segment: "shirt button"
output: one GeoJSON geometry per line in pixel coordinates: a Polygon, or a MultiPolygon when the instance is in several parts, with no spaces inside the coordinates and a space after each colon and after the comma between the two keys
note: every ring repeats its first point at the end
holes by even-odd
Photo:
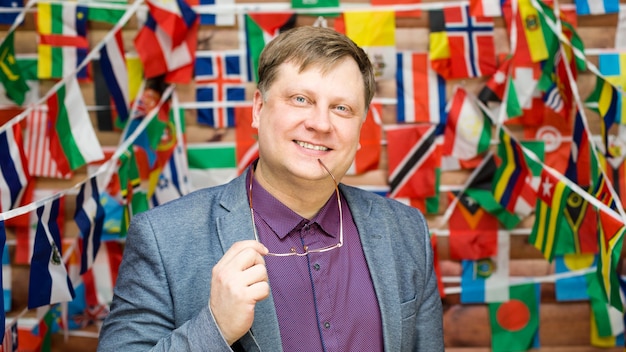
{"type": "Polygon", "coordinates": [[[315,271],[319,271],[320,270],[320,266],[317,262],[313,267],[315,271]]]}
{"type": "Polygon", "coordinates": [[[324,327],[327,329],[331,328],[330,327],[330,323],[328,322],[324,322],[324,327]]]}

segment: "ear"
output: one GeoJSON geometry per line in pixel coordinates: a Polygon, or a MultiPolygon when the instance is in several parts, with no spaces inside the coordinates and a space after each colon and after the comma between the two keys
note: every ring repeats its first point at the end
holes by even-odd
{"type": "Polygon", "coordinates": [[[261,111],[264,103],[262,93],[257,88],[254,93],[253,99],[252,114],[252,127],[258,129],[260,116],[261,111]]]}

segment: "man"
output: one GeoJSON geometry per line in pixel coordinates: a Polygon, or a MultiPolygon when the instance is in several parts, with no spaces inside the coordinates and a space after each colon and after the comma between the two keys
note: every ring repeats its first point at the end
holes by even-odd
{"type": "Polygon", "coordinates": [[[99,351],[167,350],[172,351],[443,351],[442,309],[433,268],[433,256],[425,219],[419,211],[378,195],[341,184],[336,186],[351,165],[358,147],[359,133],[375,90],[373,70],[366,54],[345,36],[327,28],[299,27],[283,33],[268,44],[259,60],[259,84],[253,100],[253,127],[258,129],[259,157],[244,174],[226,185],[201,190],[133,217],[110,313],[102,327],[99,351]]]}

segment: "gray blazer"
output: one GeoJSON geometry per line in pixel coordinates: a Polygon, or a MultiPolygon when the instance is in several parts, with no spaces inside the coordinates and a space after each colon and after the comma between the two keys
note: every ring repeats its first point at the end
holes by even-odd
{"type": "MultiPolygon", "coordinates": [[[[111,310],[101,329],[98,351],[231,351],[218,329],[208,305],[212,268],[234,242],[254,238],[244,176],[240,176],[229,183],[212,188],[203,189],[133,217],[129,230],[123,258],[115,288],[111,310]]],[[[367,191],[341,184],[340,189],[350,208],[359,232],[382,315],[384,347],[386,351],[443,351],[442,307],[433,266],[433,256],[426,221],[418,210],[367,191]]],[[[238,341],[237,349],[248,351],[281,351],[281,340],[272,296],[256,305],[252,329],[238,341]]]]}

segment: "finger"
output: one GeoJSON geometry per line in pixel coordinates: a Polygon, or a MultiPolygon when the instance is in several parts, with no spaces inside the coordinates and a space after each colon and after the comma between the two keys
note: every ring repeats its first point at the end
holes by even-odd
{"type": "Polygon", "coordinates": [[[268,282],[266,281],[261,281],[249,286],[247,289],[248,290],[248,294],[250,298],[257,302],[265,299],[269,297],[270,291],[270,287],[268,282]]]}
{"type": "Polygon", "coordinates": [[[267,270],[264,264],[257,264],[252,266],[241,273],[241,279],[246,286],[250,286],[256,283],[265,281],[266,282],[268,281],[268,277],[267,270]]]}
{"type": "Polygon", "coordinates": [[[227,263],[229,267],[236,270],[243,271],[255,265],[260,264],[265,265],[264,257],[256,249],[250,248],[244,248],[234,257],[227,263]]]}
{"type": "Polygon", "coordinates": [[[239,253],[247,249],[252,249],[262,255],[267,254],[268,250],[264,245],[259,242],[255,240],[246,240],[237,242],[236,242],[227,250],[222,258],[225,262],[229,262],[234,258],[239,255],[239,253]]]}

